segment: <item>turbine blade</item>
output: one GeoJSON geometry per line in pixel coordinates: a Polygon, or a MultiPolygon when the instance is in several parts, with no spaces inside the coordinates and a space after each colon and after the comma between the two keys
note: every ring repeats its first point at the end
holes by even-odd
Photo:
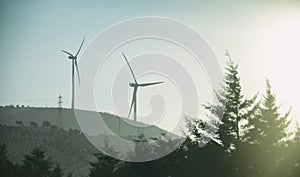
{"type": "Polygon", "coordinates": [[[79,70],[77,62],[77,59],[75,59],[75,63],[77,75],[78,77],[79,83],[80,85],[80,79],[79,70]]]}
{"type": "Polygon", "coordinates": [[[132,98],[130,107],[128,115],[127,119],[128,118],[129,119],[133,105],[134,101],[134,95],[132,95],[132,98]]]}
{"type": "Polygon", "coordinates": [[[147,83],[139,84],[139,86],[144,87],[152,85],[160,84],[163,83],[162,80],[161,82],[157,82],[147,83]]]}
{"type": "Polygon", "coordinates": [[[85,37],[84,37],[80,46],[75,56],[76,57],[77,57],[82,47],[85,40],[85,37]]]}
{"type": "Polygon", "coordinates": [[[64,50],[60,50],[63,52],[73,57],[74,56],[70,53],[64,50]]]}
{"type": "Polygon", "coordinates": [[[136,78],[132,69],[124,53],[122,53],[122,54],[126,61],[129,67],[133,77],[136,84],[138,84],[136,78]]]}

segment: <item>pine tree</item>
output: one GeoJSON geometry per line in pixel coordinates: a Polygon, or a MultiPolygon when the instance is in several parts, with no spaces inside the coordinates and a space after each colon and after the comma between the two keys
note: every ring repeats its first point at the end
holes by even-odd
{"type": "Polygon", "coordinates": [[[295,133],[294,131],[294,136],[289,143],[285,151],[284,156],[285,157],[280,165],[281,167],[281,171],[284,172],[284,176],[297,177],[299,177],[300,175],[300,151],[299,153],[300,145],[300,127],[298,123],[297,124],[295,133]]]}
{"type": "Polygon", "coordinates": [[[8,153],[7,148],[5,144],[4,144],[0,146],[0,177],[7,177],[7,176],[11,177],[18,176],[18,170],[16,166],[12,164],[10,160],[8,158],[8,153]]]}
{"type": "Polygon", "coordinates": [[[247,154],[246,142],[247,138],[247,120],[251,117],[255,116],[259,106],[256,100],[257,96],[256,95],[250,99],[246,99],[242,92],[242,91],[238,69],[238,65],[232,60],[230,55],[228,51],[226,51],[226,56],[228,56],[229,60],[225,69],[224,83],[221,89],[215,92],[216,94],[217,102],[213,104],[206,104],[205,108],[211,113],[209,119],[206,123],[207,125],[204,127],[211,127],[208,129],[210,132],[216,132],[213,138],[222,145],[223,150],[226,154],[221,159],[227,159],[225,164],[220,164],[219,168],[221,176],[242,176],[247,174],[248,163],[247,154]],[[218,129],[214,128],[218,126],[218,129]]]}
{"type": "Polygon", "coordinates": [[[51,173],[51,176],[49,177],[63,177],[64,175],[63,170],[58,163],[57,163],[55,167],[51,173]]]}
{"type": "Polygon", "coordinates": [[[289,149],[291,149],[290,154],[291,152],[291,159],[288,159],[290,163],[291,162],[292,162],[291,176],[296,177],[296,176],[300,176],[300,151],[299,153],[300,145],[300,127],[298,123],[297,122],[297,127],[296,131],[294,135],[295,135],[293,139],[293,146],[289,149]]]}
{"type": "Polygon", "coordinates": [[[2,171],[8,164],[8,155],[7,148],[5,144],[4,144],[0,146],[0,170],[2,171]]]}
{"type": "Polygon", "coordinates": [[[252,155],[256,160],[253,164],[255,166],[254,170],[257,175],[262,176],[275,176],[276,173],[278,173],[279,165],[284,158],[285,160],[284,154],[286,147],[285,141],[288,137],[287,129],[290,123],[288,120],[288,118],[290,111],[282,115],[279,112],[279,107],[276,103],[276,95],[272,92],[271,85],[268,79],[266,82],[266,92],[262,103],[259,109],[258,115],[249,119],[249,123],[248,124],[249,130],[247,134],[247,141],[251,144],[255,151],[252,155]]]}
{"type": "Polygon", "coordinates": [[[287,129],[291,121],[288,121],[288,117],[290,113],[290,110],[282,116],[279,112],[279,106],[277,106],[275,94],[272,92],[270,82],[268,79],[266,82],[266,91],[263,102],[259,109],[259,115],[249,120],[249,127],[251,126],[248,134],[249,140],[252,144],[259,144],[264,147],[268,151],[270,151],[272,147],[279,146],[287,137],[288,139],[287,129]]]}
{"type": "Polygon", "coordinates": [[[294,132],[294,136],[293,140],[295,143],[299,143],[300,145],[300,126],[298,122],[296,124],[296,131],[294,132]]]}
{"type": "Polygon", "coordinates": [[[226,152],[231,152],[237,150],[240,143],[244,141],[244,137],[245,133],[244,129],[245,123],[248,117],[251,117],[257,108],[256,100],[256,96],[248,100],[244,98],[241,87],[240,78],[238,72],[238,65],[232,60],[230,55],[227,50],[226,56],[230,57],[227,63],[226,71],[224,79],[224,84],[222,90],[217,91],[216,96],[219,103],[205,105],[205,108],[211,113],[217,117],[221,121],[219,124],[219,128],[217,132],[217,137],[221,142],[226,152]]]}
{"type": "Polygon", "coordinates": [[[34,148],[31,153],[32,154],[26,155],[24,155],[23,165],[21,167],[21,172],[24,177],[48,177],[51,175],[52,163],[49,159],[46,159],[45,152],[43,151],[39,148],[34,148]]]}
{"type": "MultiPolygon", "coordinates": [[[[95,153],[94,156],[96,157],[97,161],[95,162],[90,162],[91,169],[90,170],[89,177],[97,177],[101,176],[110,177],[118,176],[117,170],[119,165],[120,161],[101,152],[99,153],[95,153]]],[[[107,136],[105,140],[105,145],[104,149],[107,153],[112,154],[118,154],[114,147],[110,146],[109,143],[107,136]]]]}

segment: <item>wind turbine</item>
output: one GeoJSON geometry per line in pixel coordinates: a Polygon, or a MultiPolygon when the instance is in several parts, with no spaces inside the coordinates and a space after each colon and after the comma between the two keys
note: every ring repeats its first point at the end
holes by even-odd
{"type": "Polygon", "coordinates": [[[68,55],[68,59],[72,60],[72,99],[71,108],[74,109],[74,104],[75,100],[74,96],[75,92],[74,83],[75,83],[74,78],[75,68],[76,66],[76,70],[78,78],[79,84],[80,84],[79,68],[78,67],[77,61],[77,57],[83,45],[85,38],[86,37],[84,37],[78,50],[75,56],[69,52],[68,52],[64,50],[60,50],[63,52],[67,54],[68,55]]]}
{"type": "Polygon", "coordinates": [[[131,104],[128,116],[129,119],[132,109],[133,107],[134,109],[134,120],[136,123],[137,117],[137,91],[139,87],[145,87],[149,86],[163,83],[162,81],[160,82],[143,83],[141,83],[141,84],[137,82],[136,78],[132,69],[124,53],[122,53],[122,54],[128,65],[132,75],[134,79],[134,83],[129,83],[130,88],[131,87],[133,87],[134,91],[133,89],[133,95],[131,104]]]}

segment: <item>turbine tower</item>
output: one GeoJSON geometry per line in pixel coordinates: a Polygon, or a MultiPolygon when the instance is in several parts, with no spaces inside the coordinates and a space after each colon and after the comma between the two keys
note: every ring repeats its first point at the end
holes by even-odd
{"type": "Polygon", "coordinates": [[[75,83],[74,78],[75,68],[76,66],[76,70],[78,78],[79,84],[80,84],[79,68],[78,67],[77,61],[77,57],[83,45],[85,39],[84,37],[79,48],[75,56],[69,52],[68,52],[64,50],[60,50],[63,52],[67,54],[68,55],[68,59],[72,60],[72,95],[71,108],[74,109],[75,97],[75,89],[74,87],[75,83]]]}
{"type": "Polygon", "coordinates": [[[149,86],[163,83],[162,81],[160,82],[143,83],[141,83],[141,84],[137,82],[135,75],[126,57],[124,53],[122,53],[122,54],[128,65],[134,80],[134,83],[129,83],[129,86],[132,87],[133,87],[134,91],[133,89],[133,94],[130,108],[128,116],[129,119],[132,109],[133,108],[134,110],[134,120],[136,123],[137,119],[137,91],[139,87],[145,87],[149,86]]]}

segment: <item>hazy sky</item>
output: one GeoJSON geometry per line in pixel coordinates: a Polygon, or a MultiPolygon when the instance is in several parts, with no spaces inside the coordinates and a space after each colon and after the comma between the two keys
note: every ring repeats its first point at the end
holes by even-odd
{"type": "Polygon", "coordinates": [[[65,49],[75,52],[83,36],[87,36],[85,40],[90,41],[100,32],[111,25],[125,19],[142,16],[162,16],[176,19],[193,27],[209,42],[222,66],[225,64],[224,49],[229,49],[234,60],[239,64],[242,83],[246,96],[252,96],[258,92],[264,93],[265,78],[269,78],[278,98],[279,104],[284,103],[283,110],[293,107],[293,118],[300,120],[300,85],[299,80],[300,72],[298,68],[300,63],[300,3],[296,1],[246,1],[217,1],[211,2],[166,0],[166,1],[147,0],[129,1],[95,1],[63,0],[52,1],[46,0],[8,0],[0,2],[0,40],[0,81],[1,85],[0,96],[0,104],[18,104],[47,106],[56,106],[57,98],[61,92],[64,97],[65,105],[69,106],[70,94],[70,81],[71,63],[59,49],[65,49]]]}

